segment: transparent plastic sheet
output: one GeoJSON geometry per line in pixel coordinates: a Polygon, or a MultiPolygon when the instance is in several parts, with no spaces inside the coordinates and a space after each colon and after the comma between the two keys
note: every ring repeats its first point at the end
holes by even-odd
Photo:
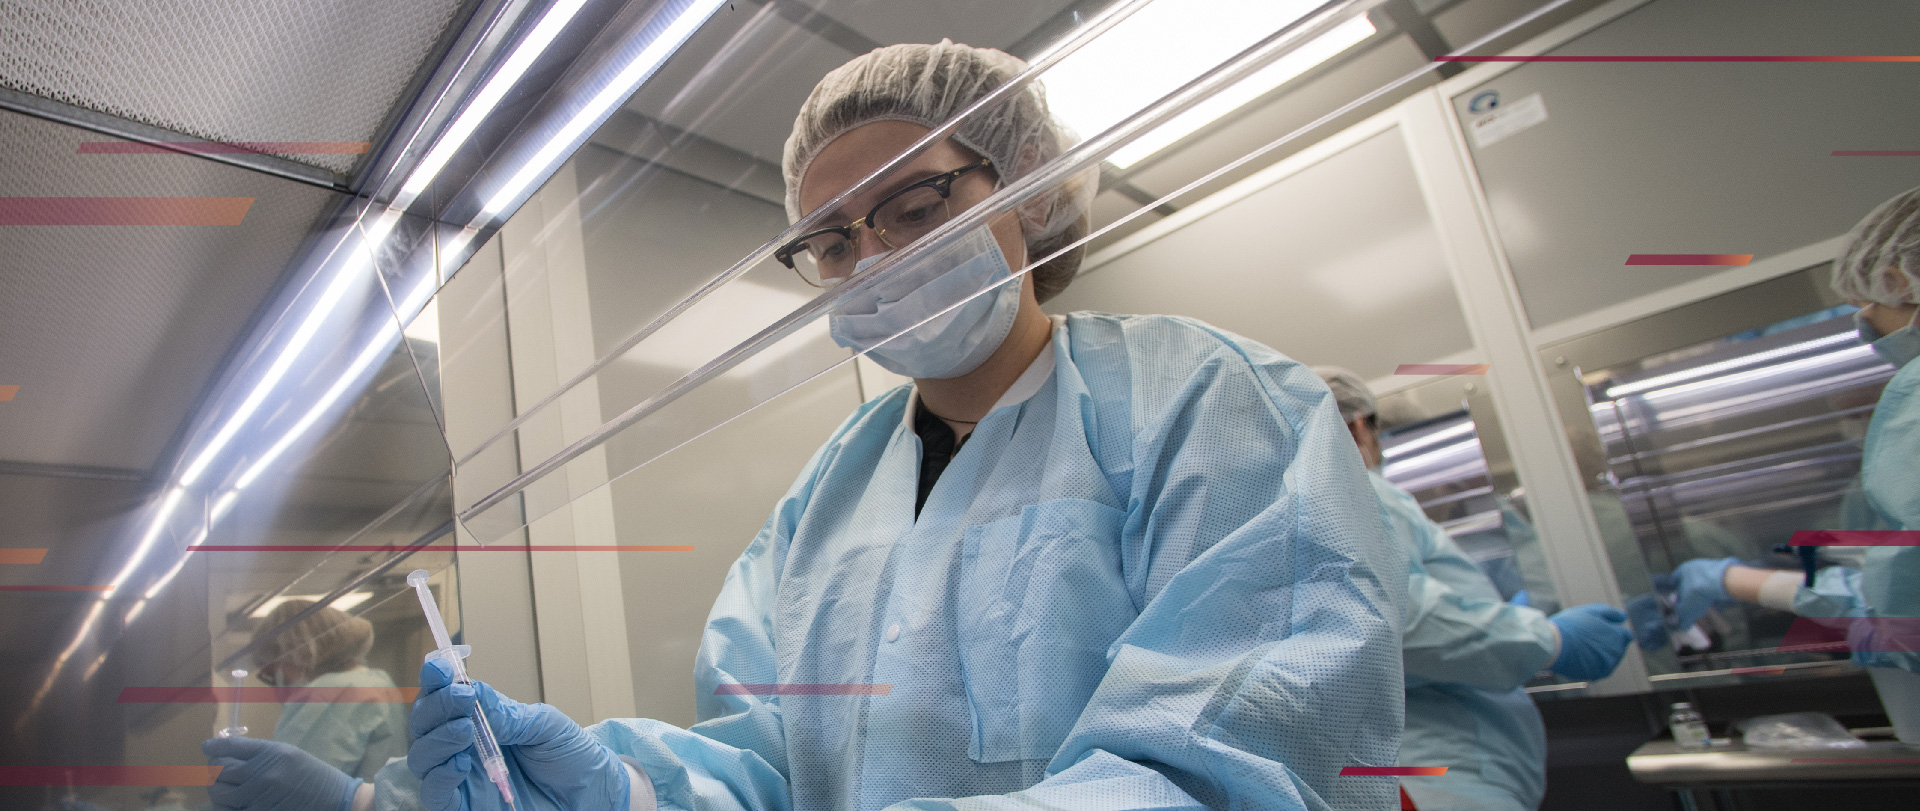
{"type": "MultiPolygon", "coordinates": [[[[635,310],[631,317],[642,325],[592,359],[560,366],[561,380],[520,404],[517,416],[503,425],[486,445],[507,441],[516,428],[546,412],[601,370],[664,327],[689,308],[741,276],[770,262],[774,250],[795,236],[817,229],[826,215],[944,139],[971,112],[987,108],[1040,76],[1045,68],[1151,1],[1129,0],[1116,4],[1032,61],[1029,70],[905,150],[864,179],[747,254],[718,275],[691,284],[686,280],[704,278],[702,273],[682,274],[660,286],[670,294],[648,296],[649,301],[673,302],[662,310],[635,310]],[[691,289],[683,299],[671,293],[691,289]]],[[[616,114],[587,147],[614,145],[654,167],[708,180],[725,177],[718,185],[775,206],[782,191],[777,166],[768,169],[765,158],[687,134],[668,125],[643,123],[638,134],[629,118],[616,114]],[[712,167],[716,161],[724,164],[716,175],[712,167]]],[[[732,77],[733,86],[717,88],[716,97],[696,113],[686,109],[700,105],[694,92],[719,84],[730,68],[726,62],[742,53],[773,17],[761,13],[719,46],[713,60],[693,73],[686,89],[676,90],[661,112],[662,117],[700,121],[711,115],[738,115],[728,108],[739,83],[752,81],[754,77],[732,77]]],[[[571,176],[564,170],[508,223],[529,219],[541,220],[540,241],[563,241],[569,237],[552,213],[542,214],[540,197],[555,197],[548,205],[558,214],[574,202],[575,192],[565,187],[571,176]]],[[[857,54],[810,41],[813,47],[796,58],[809,66],[798,73],[809,78],[796,88],[795,109],[816,76],[857,54]]],[[[636,176],[616,184],[627,188],[626,196],[638,196],[647,191],[644,177],[636,176]]],[[[668,82],[688,69],[671,62],[662,69],[668,82]]],[[[770,81],[792,81],[787,71],[760,73],[770,81]]],[[[781,110],[774,118],[782,122],[772,130],[783,133],[791,110],[781,110]]],[[[737,250],[705,259],[715,265],[731,261],[737,250]]],[[[563,252],[572,247],[564,244],[546,250],[563,252]]],[[[461,463],[482,450],[463,455],[461,463]]],[[[642,95],[660,84],[641,88],[642,95]]],[[[757,235],[746,235],[749,245],[757,235]]]]}
{"type": "MultiPolygon", "coordinates": [[[[55,664],[38,706],[73,722],[70,689],[83,689],[106,705],[86,712],[120,735],[83,755],[44,754],[58,763],[89,767],[74,780],[107,782],[68,795],[96,801],[135,801],[134,781],[151,780],[181,784],[190,804],[205,798],[194,774],[149,778],[121,771],[157,763],[184,770],[204,761],[199,742],[228,724],[233,670],[275,666],[253,653],[310,617],[340,609],[369,621],[376,631],[365,658],[382,683],[414,684],[420,653],[410,647],[423,626],[416,603],[395,603],[384,572],[403,561],[452,576],[450,458],[435,403],[437,367],[431,333],[406,334],[386,289],[401,277],[386,274],[361,237],[366,218],[351,210],[315,241],[336,245],[312,280],[291,294],[291,303],[252,354],[239,360],[226,408],[209,416],[185,447],[180,473],[130,516],[125,533],[138,544],[111,593],[84,616],[81,636],[55,664]],[[274,628],[263,627],[269,611],[288,600],[313,601],[306,614],[274,628]]],[[[354,723],[332,713],[403,707],[392,690],[296,693],[247,678],[239,705],[254,738],[272,737],[279,719],[309,729],[309,741],[326,737],[314,724],[354,723]]],[[[32,696],[17,725],[37,718],[32,696]]],[[[310,673],[320,686],[348,676],[310,673]]]]}
{"type": "MultiPolygon", "coordinates": [[[[826,358],[821,317],[873,284],[884,284],[890,269],[907,266],[919,256],[947,248],[970,228],[1012,209],[1091,167],[1135,133],[1152,128],[1199,102],[1213,89],[1231,84],[1301,43],[1362,12],[1369,4],[1346,4],[1311,16],[1268,38],[1106,132],[1084,142],[1058,160],[1008,186],[915,244],[899,249],[858,276],[812,300],[663,388],[631,402],[619,416],[570,442],[556,454],[527,454],[526,425],[540,420],[545,402],[508,425],[521,433],[523,458],[546,458],[462,512],[462,518],[479,539],[501,536],[598,488],[616,476],[764,402],[798,382],[812,379],[832,366],[792,364],[771,376],[745,380],[745,395],[699,390],[717,377],[742,374],[759,352],[808,358],[810,340],[826,358]],[[662,423],[661,430],[629,430],[642,420],[662,423]],[[776,388],[758,396],[752,390],[772,385],[776,388]]],[[[731,284],[756,282],[747,273],[776,274],[764,258],[788,236],[803,232],[821,212],[833,210],[844,197],[827,203],[703,290],[703,295],[680,303],[670,314],[676,321],[711,307],[716,319],[727,317],[730,309],[708,301],[731,284]]],[[[603,402],[607,399],[600,372],[610,363],[641,352],[674,321],[656,321],[578,375],[575,382],[562,385],[547,401],[590,404],[593,397],[581,397],[579,382],[594,379],[603,402]]],[[[570,437],[563,420],[549,417],[548,445],[570,437]]],[[[1223,172],[1272,150],[1284,138],[1229,165],[1223,172]]],[[[681,357],[702,355],[675,341],[671,354],[681,357]]],[[[1169,199],[1197,187],[1212,176],[1177,190],[1169,199]]],[[[956,120],[934,131],[940,136],[959,124],[956,120]]],[[[875,179],[870,177],[847,194],[858,193],[875,179]]],[[[509,298],[514,294],[513,270],[509,266],[509,298]]],[[[925,139],[906,153],[907,158],[927,143],[925,139]]],[[[1032,257],[1035,266],[1051,257],[1032,257]]],[[[1400,85],[1425,71],[1402,78],[1400,85]]],[[[891,171],[892,162],[875,175],[891,171]]],[[[1081,246],[1098,234],[1074,243],[1081,246]]],[[[1034,62],[1037,72],[1045,57],[1034,62]]]]}
{"type": "MultiPolygon", "coordinates": [[[[1748,564],[1798,570],[1799,560],[1779,552],[1797,530],[1872,526],[1873,518],[1860,482],[1861,445],[1881,390],[1894,371],[1857,341],[1850,319],[1827,313],[1815,320],[1793,319],[1781,325],[1615,366],[1590,388],[1591,414],[1615,478],[1621,511],[1608,533],[1625,541],[1638,560],[1616,561],[1616,568],[1649,572],[1652,582],[1621,580],[1630,606],[1649,613],[1671,598],[1670,572],[1689,559],[1734,557],[1748,564]]],[[[1844,655],[1785,643],[1795,624],[1792,614],[1740,603],[1714,608],[1692,628],[1675,628],[1671,605],[1660,612],[1673,644],[1647,657],[1655,672],[1667,673],[1826,661],[1844,655]]],[[[1816,564],[1861,567],[1860,548],[1822,547],[1816,564]]]]}

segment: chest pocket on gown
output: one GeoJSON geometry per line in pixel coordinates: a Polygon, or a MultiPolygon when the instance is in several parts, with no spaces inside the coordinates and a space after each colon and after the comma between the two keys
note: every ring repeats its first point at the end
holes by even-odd
{"type": "Polygon", "coordinates": [[[1121,575],[1119,538],[1124,512],[1092,501],[1062,499],[1025,507],[1020,514],[966,529],[964,537],[959,639],[964,683],[973,714],[973,734],[968,756],[982,763],[1052,758],[1107,670],[1107,649],[1137,616],[1121,575]]]}

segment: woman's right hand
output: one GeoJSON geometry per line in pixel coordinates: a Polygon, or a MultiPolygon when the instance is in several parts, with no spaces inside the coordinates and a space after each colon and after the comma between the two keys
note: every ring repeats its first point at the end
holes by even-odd
{"type": "Polygon", "coordinates": [[[523,810],[547,808],[587,811],[626,811],[631,789],[627,770],[614,754],[556,708],[545,704],[524,704],[502,696],[485,683],[454,684],[451,667],[442,660],[431,659],[422,666],[420,691],[409,720],[415,739],[408,752],[408,768],[422,780],[421,799],[430,811],[480,811],[505,807],[495,786],[488,780],[474,747],[475,727],[471,717],[478,701],[503,752],[516,789],[516,805],[523,810]]]}

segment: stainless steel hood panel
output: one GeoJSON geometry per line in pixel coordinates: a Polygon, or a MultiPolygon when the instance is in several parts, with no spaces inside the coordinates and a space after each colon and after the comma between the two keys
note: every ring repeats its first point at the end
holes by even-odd
{"type": "MultiPolygon", "coordinates": [[[[227,142],[369,142],[380,136],[380,129],[461,5],[461,0],[273,0],[213,2],[170,0],[67,2],[59,0],[6,0],[0,3],[0,85],[43,97],[197,137],[227,142]]],[[[285,154],[291,159],[343,173],[353,170],[360,154],[285,154]]]]}

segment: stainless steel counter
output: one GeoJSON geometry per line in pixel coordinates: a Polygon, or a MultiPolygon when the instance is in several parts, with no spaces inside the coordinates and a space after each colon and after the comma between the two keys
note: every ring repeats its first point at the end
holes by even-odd
{"type": "Polygon", "coordinates": [[[1737,742],[1701,750],[1682,750],[1670,739],[1659,739],[1640,746],[1626,761],[1633,778],[1643,783],[1680,787],[1713,785],[1730,787],[1740,785],[1812,783],[1838,781],[1920,781],[1920,747],[1889,740],[1870,741],[1865,748],[1801,750],[1751,749],[1737,742]]]}

